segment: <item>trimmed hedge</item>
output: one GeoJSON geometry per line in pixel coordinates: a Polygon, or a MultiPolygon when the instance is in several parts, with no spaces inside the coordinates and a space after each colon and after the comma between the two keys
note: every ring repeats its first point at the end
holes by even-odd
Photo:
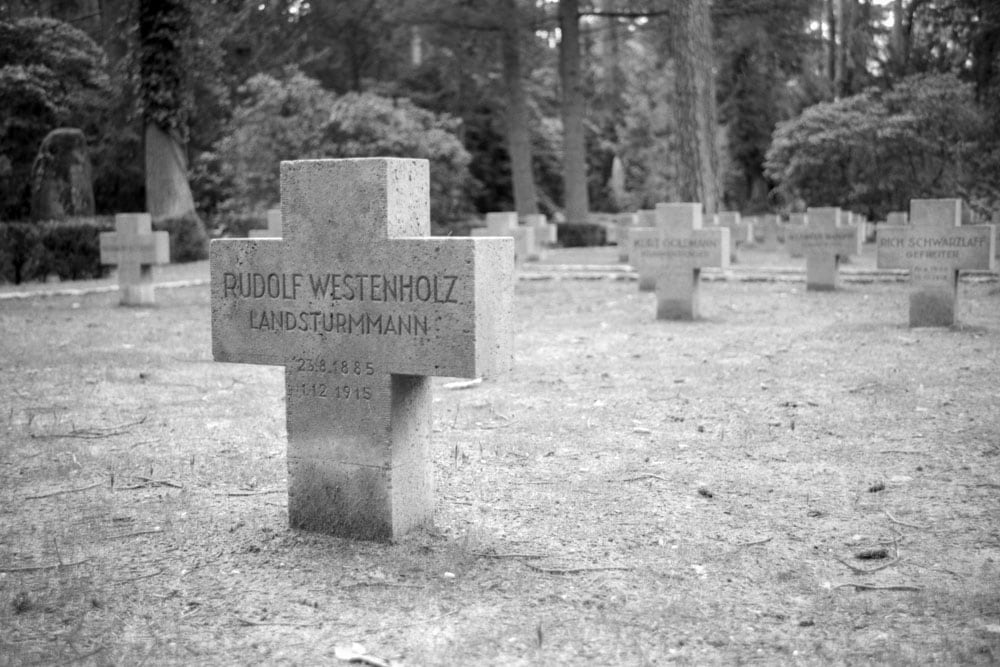
{"type": "Polygon", "coordinates": [[[218,233],[221,237],[234,238],[244,238],[249,237],[250,230],[257,229],[267,229],[267,224],[265,216],[254,214],[236,214],[230,213],[222,215],[215,219],[215,226],[218,233]]]}
{"type": "Polygon", "coordinates": [[[561,223],[557,227],[557,236],[559,245],[566,247],[606,246],[606,230],[603,225],[591,223],[581,223],[577,224],[561,223]]]}
{"type": "Polygon", "coordinates": [[[99,232],[112,230],[111,220],[96,218],[66,221],[33,223],[20,222],[0,223],[0,282],[19,284],[30,281],[43,281],[53,274],[64,280],[73,280],[97,278],[107,275],[111,267],[101,267],[99,253],[99,232]]]}
{"type": "MultiPolygon", "coordinates": [[[[114,231],[113,217],[99,217],[64,221],[0,223],[0,283],[15,283],[46,280],[50,275],[56,275],[62,280],[75,280],[99,278],[107,276],[112,267],[100,265],[99,232],[114,231]]],[[[170,237],[170,262],[177,263],[202,260],[208,257],[208,239],[203,225],[196,217],[186,216],[181,218],[165,220],[153,225],[153,229],[167,231],[170,237]]]]}
{"type": "Polygon", "coordinates": [[[199,218],[193,215],[177,218],[168,219],[157,222],[152,225],[154,231],[167,231],[170,238],[170,263],[183,263],[208,259],[208,238],[205,227],[199,218]]]}

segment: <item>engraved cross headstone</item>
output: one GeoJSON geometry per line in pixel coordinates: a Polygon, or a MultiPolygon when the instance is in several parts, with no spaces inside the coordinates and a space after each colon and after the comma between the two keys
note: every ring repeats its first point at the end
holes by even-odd
{"type": "Polygon", "coordinates": [[[536,243],[541,246],[550,247],[557,245],[558,235],[558,227],[555,223],[550,223],[544,214],[527,214],[521,217],[525,227],[533,227],[536,243]]]}
{"type": "Polygon", "coordinates": [[[766,251],[777,251],[779,247],[778,235],[780,223],[779,216],[772,214],[765,214],[759,218],[760,222],[754,229],[755,233],[759,232],[760,238],[761,248],[766,251]]]}
{"type": "Polygon", "coordinates": [[[786,241],[789,247],[803,253],[806,258],[806,276],[807,290],[816,291],[828,291],[836,289],[836,282],[840,258],[861,253],[861,239],[858,228],[841,224],[843,213],[838,207],[810,207],[807,211],[805,227],[789,226],[786,230],[786,241]]]}
{"type": "Polygon", "coordinates": [[[955,321],[958,291],[958,275],[960,270],[994,270],[995,258],[996,231],[993,225],[962,225],[962,199],[917,199],[911,201],[910,225],[879,225],[877,232],[877,264],[879,268],[900,268],[909,270],[913,287],[909,301],[909,323],[910,327],[927,326],[951,326],[955,321]]]}
{"type": "Polygon", "coordinates": [[[637,212],[637,226],[629,232],[629,263],[635,268],[638,275],[638,285],[639,291],[653,291],[656,286],[656,275],[652,270],[652,266],[644,266],[640,261],[640,256],[643,248],[657,244],[658,234],[657,225],[659,224],[656,209],[642,209],[637,212]]]}
{"type": "Polygon", "coordinates": [[[533,261],[538,259],[538,251],[536,245],[535,227],[522,226],[518,224],[518,218],[516,212],[488,212],[486,216],[486,228],[471,229],[470,235],[476,237],[510,237],[514,239],[515,257],[515,262],[519,264],[525,261],[533,261]]]}
{"type": "Polygon", "coordinates": [[[788,222],[785,226],[784,232],[785,238],[785,246],[791,258],[799,258],[804,256],[804,252],[799,241],[802,235],[796,233],[804,230],[806,223],[806,213],[797,212],[795,213],[790,213],[788,217],[788,222]]]}
{"type": "Polygon", "coordinates": [[[131,213],[115,215],[116,232],[102,232],[99,236],[101,264],[117,265],[121,305],[138,306],[155,304],[153,265],[169,263],[169,234],[165,231],[152,232],[151,217],[148,213],[131,213]]]}
{"type": "Polygon", "coordinates": [[[702,229],[702,212],[700,203],[666,203],[656,205],[657,225],[655,238],[645,239],[641,246],[636,245],[641,270],[654,275],[657,298],[657,319],[678,320],[696,319],[699,315],[699,299],[700,269],[706,267],[727,267],[729,260],[729,230],[725,228],[702,229]]]}
{"type": "Polygon", "coordinates": [[[428,452],[431,427],[430,376],[478,377],[506,371],[511,363],[511,318],[513,286],[513,242],[504,238],[426,238],[429,233],[429,172],[426,160],[368,159],[295,161],[281,163],[281,197],[285,239],[213,240],[210,255],[213,355],[217,361],[284,366],[288,439],[288,512],[291,526],[357,539],[390,540],[432,519],[432,467],[428,452]]]}
{"type": "Polygon", "coordinates": [[[715,214],[715,222],[716,226],[729,229],[730,233],[730,261],[734,263],[737,259],[737,250],[740,246],[747,245],[752,245],[754,241],[754,231],[752,223],[748,220],[741,220],[741,214],[737,211],[723,211],[715,214]]]}
{"type": "Polygon", "coordinates": [[[628,262],[630,257],[632,241],[631,237],[638,224],[638,214],[633,212],[619,214],[615,219],[617,227],[617,257],[619,262],[628,262]]]}

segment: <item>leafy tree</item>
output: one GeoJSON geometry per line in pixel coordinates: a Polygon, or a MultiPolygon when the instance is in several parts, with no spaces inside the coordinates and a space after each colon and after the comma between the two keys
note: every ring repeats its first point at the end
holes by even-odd
{"type": "Polygon", "coordinates": [[[420,108],[405,99],[390,99],[369,93],[350,93],[335,100],[323,136],[323,151],[331,157],[358,157],[385,156],[423,158],[430,160],[431,182],[432,219],[441,224],[456,220],[470,212],[468,193],[470,182],[468,176],[469,154],[455,135],[457,122],[446,116],[439,116],[420,108]]]}
{"type": "Polygon", "coordinates": [[[763,162],[776,124],[797,114],[805,107],[831,96],[832,91],[823,71],[819,36],[809,31],[808,25],[815,15],[815,7],[801,0],[719,0],[712,6],[716,29],[715,48],[718,65],[717,83],[720,121],[725,127],[728,167],[721,176],[725,199],[729,207],[747,212],[765,211],[770,207],[769,194],[771,185],[764,176],[763,162]]]}
{"type": "Polygon", "coordinates": [[[85,33],[61,21],[45,18],[26,18],[12,23],[0,22],[0,120],[0,217],[7,219],[26,218],[29,206],[29,177],[31,165],[42,139],[51,130],[60,126],[80,127],[91,141],[95,140],[101,117],[109,105],[109,79],[103,67],[103,53],[85,33]]]}
{"type": "Polygon", "coordinates": [[[672,64],[660,48],[660,34],[655,29],[635,33],[624,44],[622,50],[622,93],[624,106],[628,111],[617,119],[615,151],[622,156],[625,167],[625,189],[628,197],[622,204],[626,210],[651,209],[658,202],[680,200],[672,148],[675,144],[677,127],[672,109],[674,76],[672,64]],[[646,76],[650,70],[660,74],[654,77],[646,76]]]}
{"type": "Polygon", "coordinates": [[[290,69],[281,80],[261,73],[253,77],[237,92],[238,101],[221,137],[211,151],[201,154],[193,167],[196,177],[194,186],[203,210],[210,214],[215,212],[234,213],[249,211],[260,213],[278,203],[279,197],[278,165],[281,160],[319,158],[321,139],[335,96],[297,70],[290,69]]]}
{"type": "Polygon", "coordinates": [[[470,180],[468,174],[469,155],[455,135],[457,124],[454,120],[422,109],[405,99],[391,99],[369,93],[349,93],[339,97],[321,87],[318,82],[295,70],[289,70],[282,79],[259,74],[247,82],[226,133],[218,142],[213,152],[202,157],[197,168],[200,186],[213,185],[221,191],[216,196],[221,212],[262,211],[279,201],[279,162],[292,159],[387,156],[425,158],[431,162],[432,218],[439,223],[455,220],[468,212],[470,180]]]}
{"type": "Polygon", "coordinates": [[[879,218],[893,210],[905,210],[911,198],[962,196],[976,209],[984,211],[1000,202],[1000,172],[983,172],[981,167],[996,160],[989,143],[983,141],[989,130],[989,118],[975,105],[973,86],[958,80],[954,75],[911,75],[889,91],[874,89],[839,101],[818,104],[805,110],[799,117],[779,124],[766,158],[767,175],[778,183],[777,191],[786,202],[801,199],[814,206],[835,205],[866,211],[870,217],[879,218]]]}
{"type": "Polygon", "coordinates": [[[470,171],[478,183],[473,199],[477,211],[514,209],[522,213],[541,210],[550,213],[557,209],[563,187],[559,173],[559,126],[551,121],[559,115],[554,52],[537,31],[545,19],[543,10],[526,0],[503,0],[503,10],[497,11],[497,2],[486,0],[412,0],[395,17],[410,27],[418,40],[420,56],[398,82],[373,86],[372,90],[392,97],[407,96],[419,106],[462,119],[459,136],[471,156],[470,171]]]}

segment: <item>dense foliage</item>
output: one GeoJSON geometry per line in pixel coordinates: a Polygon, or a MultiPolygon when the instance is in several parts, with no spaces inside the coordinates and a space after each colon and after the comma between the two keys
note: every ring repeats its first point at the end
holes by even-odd
{"type": "Polygon", "coordinates": [[[69,221],[30,223],[21,222],[0,223],[0,283],[18,283],[30,281],[43,281],[53,275],[65,280],[98,278],[107,274],[111,268],[101,264],[99,234],[112,229],[111,218],[97,219],[83,218],[69,221]]]}
{"type": "Polygon", "coordinates": [[[83,32],[58,20],[29,18],[10,23],[0,21],[0,166],[0,219],[27,219],[29,210],[29,179],[31,166],[42,140],[51,130],[61,126],[73,126],[84,130],[89,140],[96,141],[102,114],[109,108],[109,83],[102,50],[83,32]]]}
{"type": "Polygon", "coordinates": [[[910,198],[963,196],[974,206],[985,209],[1000,201],[1000,173],[983,167],[996,163],[996,147],[989,141],[990,121],[975,103],[973,85],[961,82],[953,75],[914,75],[886,91],[876,88],[841,100],[812,106],[794,119],[779,124],[766,158],[767,175],[780,184],[778,191],[786,201],[802,200],[816,206],[833,205],[848,207],[881,219],[889,211],[907,209],[910,198]]]}
{"type": "Polygon", "coordinates": [[[288,159],[388,156],[429,159],[431,166],[432,219],[440,223],[458,219],[470,211],[470,193],[474,184],[468,173],[469,155],[456,135],[456,121],[424,110],[405,99],[391,99],[369,93],[353,93],[337,96],[297,70],[290,70],[280,79],[263,74],[253,77],[240,91],[241,100],[234,110],[232,120],[212,152],[204,155],[198,172],[201,177],[198,190],[203,201],[211,199],[220,212],[233,214],[246,210],[261,212],[279,202],[279,162],[288,159]]]}
{"type": "MultiPolygon", "coordinates": [[[[79,125],[90,139],[98,212],[135,210],[144,204],[142,119],[154,119],[185,144],[200,215],[255,216],[277,201],[277,161],[286,158],[383,154],[425,156],[433,161],[434,217],[439,222],[514,206],[507,118],[510,84],[502,47],[515,22],[530,148],[538,208],[552,216],[564,207],[562,102],[565,83],[558,64],[560,1],[504,0],[502,12],[496,0],[169,0],[154,3],[143,0],[61,1],[0,3],[0,218],[26,218],[27,171],[43,136],[57,125],[79,125]]],[[[990,0],[713,0],[712,7],[719,171],[724,206],[752,213],[804,204],[836,203],[876,216],[913,196],[960,195],[984,211],[997,201],[1000,143],[1000,3],[990,0]]],[[[581,68],[588,198],[593,211],[633,210],[680,197],[679,141],[683,139],[675,85],[680,44],[672,23],[678,4],[667,0],[579,0],[581,68]]]]}

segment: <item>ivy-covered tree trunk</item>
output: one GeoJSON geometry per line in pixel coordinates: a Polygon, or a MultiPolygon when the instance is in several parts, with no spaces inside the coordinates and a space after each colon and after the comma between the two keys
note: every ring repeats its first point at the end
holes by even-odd
{"type": "Polygon", "coordinates": [[[715,144],[717,121],[714,86],[712,29],[709,3],[699,0],[678,0],[675,4],[675,15],[671,32],[675,63],[675,100],[678,143],[678,192],[683,201],[702,203],[706,214],[710,216],[716,212],[718,203],[718,161],[715,144]]]}
{"type": "Polygon", "coordinates": [[[191,15],[183,0],[139,0],[139,49],[140,87],[145,139],[145,173],[147,209],[154,221],[192,216],[196,216],[193,199],[188,180],[185,146],[188,136],[188,121],[191,104],[184,82],[184,43],[191,25],[191,15]]]}
{"type": "Polygon", "coordinates": [[[585,104],[580,66],[579,5],[578,0],[559,0],[559,20],[561,35],[559,50],[560,78],[562,90],[563,148],[563,171],[565,210],[567,223],[583,223],[587,221],[589,206],[587,182],[584,125],[585,104]]]}
{"type": "Polygon", "coordinates": [[[501,39],[503,79],[507,95],[507,104],[505,116],[508,148],[510,160],[515,209],[519,216],[538,213],[537,197],[532,166],[532,152],[528,110],[521,69],[521,24],[515,0],[503,0],[503,24],[501,39]]]}

